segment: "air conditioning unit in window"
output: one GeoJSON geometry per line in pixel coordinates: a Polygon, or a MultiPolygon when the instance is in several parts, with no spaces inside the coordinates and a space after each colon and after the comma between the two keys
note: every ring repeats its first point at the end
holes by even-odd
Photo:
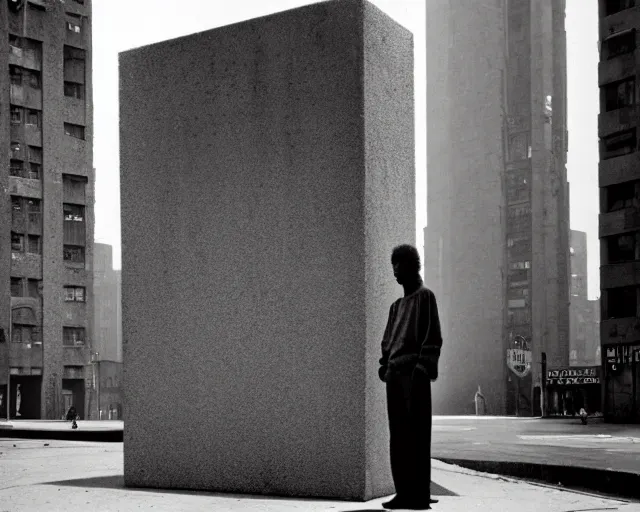
{"type": "Polygon", "coordinates": [[[18,12],[24,5],[24,0],[8,0],[8,4],[9,10],[13,11],[14,12],[18,12]]]}

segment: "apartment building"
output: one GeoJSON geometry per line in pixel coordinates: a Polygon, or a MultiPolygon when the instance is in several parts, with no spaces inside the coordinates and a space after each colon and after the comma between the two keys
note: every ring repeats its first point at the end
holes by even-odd
{"type": "Polygon", "coordinates": [[[594,301],[588,300],[588,263],[587,234],[581,231],[571,230],[570,260],[571,264],[570,333],[570,355],[569,362],[570,366],[600,366],[601,362],[599,346],[599,336],[595,328],[600,315],[594,310],[594,301]]]}
{"type": "Polygon", "coordinates": [[[600,142],[599,183],[600,191],[600,209],[599,232],[601,244],[601,313],[600,338],[604,369],[603,403],[605,418],[616,421],[640,420],[640,154],[638,150],[639,125],[638,86],[638,71],[640,67],[640,52],[638,48],[638,31],[640,27],[640,3],[636,0],[599,0],[600,61],[599,65],[600,111],[598,127],[600,142]]]}
{"type": "Polygon", "coordinates": [[[72,404],[82,417],[87,419],[92,378],[90,360],[92,333],[92,281],[94,178],[92,163],[91,0],[8,0],[0,2],[0,112],[0,278],[0,416],[15,418],[59,419],[72,404]]]}
{"type": "Polygon", "coordinates": [[[122,322],[121,299],[121,271],[113,269],[113,246],[95,242],[94,247],[93,281],[94,299],[94,342],[92,346],[94,353],[94,368],[96,372],[96,404],[98,417],[103,420],[110,419],[122,419],[122,404],[123,400],[122,377],[122,322]]]}
{"type": "Polygon", "coordinates": [[[427,121],[428,125],[427,226],[425,233],[425,281],[438,295],[445,343],[441,358],[440,377],[433,390],[434,412],[441,414],[474,413],[473,399],[479,385],[485,398],[488,414],[540,415],[544,407],[544,359],[548,368],[565,368],[569,362],[569,188],[566,172],[567,133],[566,126],[566,61],[565,2],[561,0],[500,0],[496,2],[472,2],[461,0],[430,0],[427,4],[427,121]]]}

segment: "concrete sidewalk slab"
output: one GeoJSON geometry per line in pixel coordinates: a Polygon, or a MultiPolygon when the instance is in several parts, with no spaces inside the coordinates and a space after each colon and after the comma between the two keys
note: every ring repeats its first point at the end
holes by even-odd
{"type": "MultiPolygon", "coordinates": [[[[381,510],[381,504],[386,498],[363,503],[277,497],[230,495],[190,491],[124,488],[123,479],[123,456],[121,444],[53,441],[0,440],[0,503],[6,504],[0,510],[22,511],[29,510],[65,511],[78,508],[95,511],[230,511],[293,512],[301,511],[362,512],[381,510]]],[[[433,496],[440,500],[432,509],[445,511],[520,512],[564,512],[609,510],[627,512],[640,512],[640,504],[532,484],[498,476],[479,473],[433,460],[433,496]]]]}

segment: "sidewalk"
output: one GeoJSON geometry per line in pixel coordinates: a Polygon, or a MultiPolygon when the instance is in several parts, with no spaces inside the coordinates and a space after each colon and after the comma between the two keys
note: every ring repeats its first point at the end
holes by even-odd
{"type": "MultiPolygon", "coordinates": [[[[122,445],[111,443],[88,443],[60,441],[10,440],[0,440],[0,504],[0,511],[14,511],[37,510],[64,511],[76,509],[98,511],[196,511],[325,512],[364,512],[380,510],[383,498],[364,503],[238,495],[228,495],[200,492],[145,489],[128,489],[123,486],[122,468],[123,460],[122,445]]],[[[607,510],[627,512],[640,512],[640,504],[521,482],[493,475],[482,474],[433,460],[432,494],[440,502],[433,505],[433,510],[457,512],[467,511],[498,512],[565,512],[607,510]]]]}

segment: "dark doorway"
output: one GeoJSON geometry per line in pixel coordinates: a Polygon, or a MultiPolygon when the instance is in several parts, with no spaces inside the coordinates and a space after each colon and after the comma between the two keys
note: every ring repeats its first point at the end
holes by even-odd
{"type": "Polygon", "coordinates": [[[11,391],[10,404],[10,417],[13,419],[41,419],[41,396],[42,380],[41,376],[29,376],[11,375],[10,382],[11,391]]]}
{"type": "Polygon", "coordinates": [[[542,416],[541,397],[541,388],[540,386],[536,386],[535,388],[534,386],[533,403],[533,416],[542,416]]]}
{"type": "MultiPolygon", "coordinates": [[[[68,402],[69,403],[74,406],[80,419],[85,419],[85,383],[84,379],[62,379],[63,395],[65,398],[65,408],[68,402]]],[[[64,412],[66,416],[68,408],[64,412]]]]}

